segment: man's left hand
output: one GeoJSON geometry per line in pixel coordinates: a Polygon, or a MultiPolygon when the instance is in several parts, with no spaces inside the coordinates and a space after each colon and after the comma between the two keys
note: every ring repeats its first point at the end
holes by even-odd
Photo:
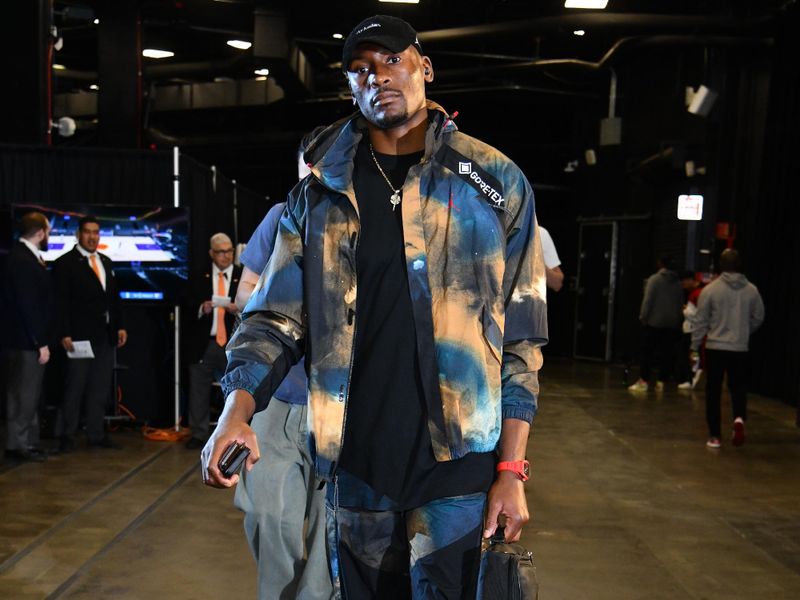
{"type": "Polygon", "coordinates": [[[126,330],[122,329],[121,329],[119,330],[118,331],[118,337],[117,348],[120,348],[126,344],[128,337],[126,330]]]}
{"type": "Polygon", "coordinates": [[[495,532],[498,526],[498,519],[502,514],[506,518],[504,534],[506,542],[518,541],[523,527],[529,520],[529,515],[523,482],[516,474],[510,471],[500,471],[488,494],[486,522],[485,520],[483,538],[490,538],[495,532]]]}

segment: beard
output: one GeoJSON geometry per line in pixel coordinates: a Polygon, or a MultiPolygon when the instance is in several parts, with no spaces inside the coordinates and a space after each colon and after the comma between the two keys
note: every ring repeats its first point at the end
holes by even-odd
{"type": "Polygon", "coordinates": [[[372,105],[370,101],[363,97],[357,98],[357,103],[362,114],[369,123],[380,129],[386,130],[404,124],[409,118],[408,107],[403,97],[401,101],[403,106],[398,108],[397,112],[383,112],[372,105]]]}
{"type": "Polygon", "coordinates": [[[381,129],[390,129],[406,122],[409,116],[407,111],[402,111],[404,112],[393,115],[384,115],[380,117],[373,116],[372,124],[381,129]]]}

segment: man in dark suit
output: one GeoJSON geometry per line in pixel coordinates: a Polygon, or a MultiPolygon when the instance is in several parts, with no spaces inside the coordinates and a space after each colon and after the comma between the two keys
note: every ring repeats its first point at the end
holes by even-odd
{"type": "Polygon", "coordinates": [[[114,448],[120,447],[108,437],[104,430],[104,414],[111,386],[115,346],[119,348],[127,342],[127,333],[123,327],[119,296],[114,277],[112,260],[96,251],[100,240],[100,227],[96,218],[87,216],[79,219],[76,246],[54,262],[57,305],[57,328],[62,347],[68,352],[74,351],[73,341],[90,341],[94,358],[68,359],[67,377],[64,396],[59,418],[60,450],[68,452],[74,448],[74,437],[78,429],[82,401],[85,401],[86,410],[85,419],[89,447],[114,448]]]}
{"type": "Polygon", "coordinates": [[[7,261],[7,274],[5,278],[6,306],[3,330],[3,364],[6,369],[7,383],[5,393],[7,413],[5,451],[6,458],[41,462],[46,460],[47,454],[38,448],[38,411],[45,366],[50,357],[49,347],[53,304],[53,293],[50,276],[40,253],[47,248],[50,225],[45,216],[38,212],[24,214],[20,222],[20,240],[11,248],[7,261]]]}
{"type": "Polygon", "coordinates": [[[198,279],[193,293],[190,311],[196,311],[196,319],[194,340],[195,360],[200,359],[190,366],[189,424],[193,435],[185,446],[189,449],[201,449],[209,435],[211,384],[221,378],[227,365],[225,346],[233,331],[238,310],[235,303],[235,299],[241,275],[241,267],[233,265],[234,250],[230,237],[223,233],[217,233],[211,237],[209,254],[212,261],[209,269],[198,279]]]}

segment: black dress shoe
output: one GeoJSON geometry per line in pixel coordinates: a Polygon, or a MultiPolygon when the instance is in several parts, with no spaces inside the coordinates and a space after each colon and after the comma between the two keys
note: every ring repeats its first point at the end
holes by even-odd
{"type": "Polygon", "coordinates": [[[9,460],[37,462],[45,462],[47,459],[47,454],[35,448],[33,449],[15,449],[11,450],[7,449],[5,451],[5,458],[9,460]]]}
{"type": "Polygon", "coordinates": [[[185,448],[191,450],[200,449],[205,446],[205,441],[195,437],[193,437],[185,444],[185,448]]]}
{"type": "Polygon", "coordinates": [[[107,436],[97,441],[89,441],[88,445],[90,448],[113,449],[122,449],[122,446],[113,441],[110,437],[107,436]]]}
{"type": "Polygon", "coordinates": [[[75,446],[74,440],[67,436],[62,436],[59,441],[58,449],[60,453],[67,454],[65,453],[70,453],[74,450],[75,446]]]}

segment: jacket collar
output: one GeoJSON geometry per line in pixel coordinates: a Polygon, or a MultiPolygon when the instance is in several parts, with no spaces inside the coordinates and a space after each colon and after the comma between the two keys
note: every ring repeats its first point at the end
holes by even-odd
{"type": "MultiPolygon", "coordinates": [[[[355,205],[352,177],[354,165],[354,158],[359,144],[367,131],[367,123],[359,111],[358,112],[333,124],[317,136],[310,144],[304,156],[305,160],[312,164],[311,171],[324,187],[348,196],[355,205]]],[[[426,132],[424,161],[429,160],[438,149],[442,142],[442,133],[453,131],[457,129],[451,118],[441,106],[431,100],[427,100],[429,125],[426,132]]]]}

